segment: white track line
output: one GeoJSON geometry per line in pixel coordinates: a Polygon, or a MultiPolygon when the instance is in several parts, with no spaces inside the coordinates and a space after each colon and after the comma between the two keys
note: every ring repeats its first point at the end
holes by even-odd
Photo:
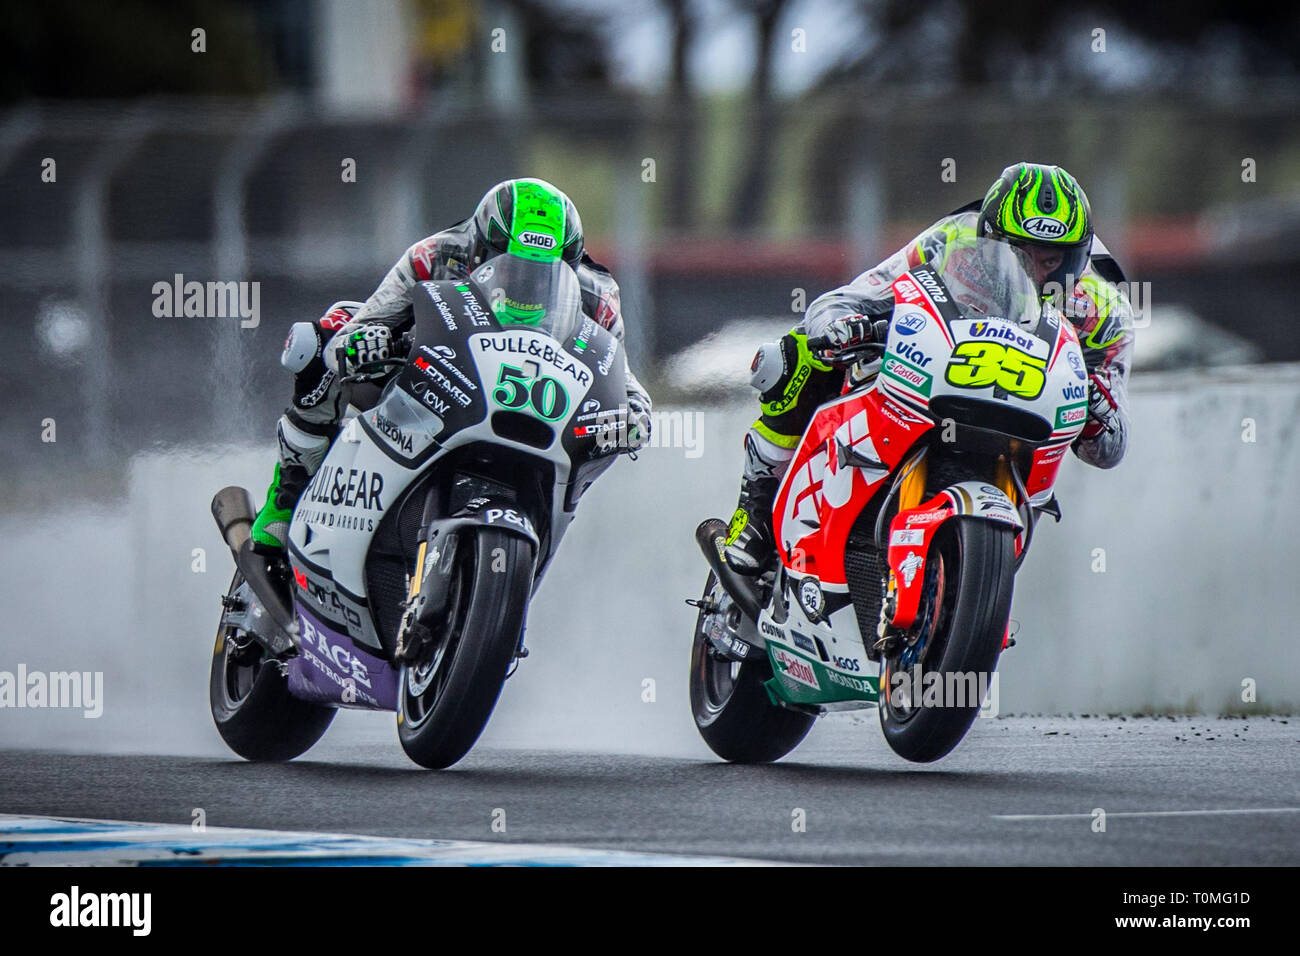
{"type": "MultiPolygon", "coordinates": [[[[1300,808],[1261,808],[1215,809],[1153,811],[1105,811],[1106,817],[1163,817],[1261,814],[1300,813],[1300,808]]],[[[993,819],[1008,820],[1091,819],[1095,814],[1089,813],[1042,814],[1002,814],[992,815],[993,819]]]]}
{"type": "Polygon", "coordinates": [[[376,837],[365,835],[212,827],[197,831],[185,825],[0,814],[0,865],[100,865],[113,866],[209,864],[243,865],[550,866],[723,866],[778,865],[768,861],[600,849],[551,845],[376,837]]]}

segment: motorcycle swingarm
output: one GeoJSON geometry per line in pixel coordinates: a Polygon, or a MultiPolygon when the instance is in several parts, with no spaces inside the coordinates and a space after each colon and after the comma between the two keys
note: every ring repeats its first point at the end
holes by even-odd
{"type": "MultiPolygon", "coordinates": [[[[238,624],[277,658],[295,657],[299,649],[297,639],[298,628],[291,608],[286,605],[282,596],[271,578],[267,561],[251,551],[250,542],[246,542],[235,556],[236,564],[243,574],[252,599],[242,611],[248,624],[238,624]]],[[[227,621],[233,609],[228,608],[222,620],[227,621]]]]}
{"type": "Polygon", "coordinates": [[[223,611],[220,623],[221,628],[233,627],[241,630],[274,657],[281,660],[296,656],[298,649],[294,641],[266,610],[261,599],[246,579],[236,593],[222,597],[223,611]]]}

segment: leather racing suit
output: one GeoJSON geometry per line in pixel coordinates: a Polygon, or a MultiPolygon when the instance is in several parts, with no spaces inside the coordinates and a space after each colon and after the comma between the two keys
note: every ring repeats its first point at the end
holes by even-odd
{"type": "MultiPolygon", "coordinates": [[[[338,432],[340,422],[351,396],[351,386],[338,384],[339,374],[329,368],[324,355],[332,339],[339,333],[371,325],[387,326],[394,341],[413,326],[413,289],[425,280],[466,279],[486,255],[476,244],[472,220],[467,220],[419,241],[407,249],[364,303],[339,302],[311,325],[315,335],[314,348],[298,349],[311,358],[295,372],[292,402],[276,424],[280,458],[273,496],[277,508],[290,510],[319,467],[338,432]]],[[[623,341],[625,334],[619,288],[611,273],[584,253],[574,268],[581,288],[583,313],[623,341]]],[[[643,411],[647,425],[652,401],[630,368],[626,370],[628,407],[643,411]]],[[[267,529],[281,541],[288,530],[277,523],[267,529]]]]}
{"type": "MultiPolygon", "coordinates": [[[[744,476],[748,482],[781,478],[815,409],[841,392],[845,374],[817,360],[808,347],[808,339],[821,337],[835,320],[854,315],[889,316],[893,308],[892,282],[905,272],[923,263],[943,262],[949,243],[974,239],[978,203],[938,221],[890,257],[848,283],[813,300],[804,317],[779,343],[782,367],[776,382],[760,394],[761,414],[746,434],[744,476]]],[[[1133,347],[1133,314],[1128,298],[1117,284],[1125,277],[1103,245],[1094,238],[1089,264],[1065,297],[1060,309],[1076,328],[1092,389],[1106,389],[1114,412],[1105,426],[1091,422],[1072,446],[1077,457],[1098,468],[1112,468],[1124,457],[1129,429],[1127,383],[1133,347]]],[[[1045,297],[1053,291],[1052,281],[1061,293],[1067,277],[1052,275],[1044,285],[1045,297]]]]}

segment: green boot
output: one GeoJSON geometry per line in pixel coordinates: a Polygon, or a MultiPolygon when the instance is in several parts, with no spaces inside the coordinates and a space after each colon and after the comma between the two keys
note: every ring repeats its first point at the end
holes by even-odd
{"type": "Polygon", "coordinates": [[[277,461],[272,481],[268,489],[265,503],[255,519],[251,529],[252,551],[270,557],[280,557],[284,555],[294,506],[309,480],[305,469],[293,466],[284,467],[277,461]]]}

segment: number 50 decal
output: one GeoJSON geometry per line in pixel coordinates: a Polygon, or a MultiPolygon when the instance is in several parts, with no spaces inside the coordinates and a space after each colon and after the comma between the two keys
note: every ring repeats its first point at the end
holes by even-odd
{"type": "Polygon", "coordinates": [[[493,392],[493,399],[503,407],[510,409],[520,409],[529,404],[539,417],[553,422],[563,417],[568,410],[569,398],[566,390],[557,379],[543,376],[532,379],[526,377],[523,371],[516,367],[502,365],[500,369],[497,386],[493,392]]]}
{"type": "Polygon", "coordinates": [[[995,385],[1009,393],[1028,400],[1036,399],[1042,392],[1045,382],[1046,359],[1034,357],[1014,347],[986,341],[965,341],[957,345],[946,371],[946,379],[952,385],[963,388],[982,388],[995,385]]]}

